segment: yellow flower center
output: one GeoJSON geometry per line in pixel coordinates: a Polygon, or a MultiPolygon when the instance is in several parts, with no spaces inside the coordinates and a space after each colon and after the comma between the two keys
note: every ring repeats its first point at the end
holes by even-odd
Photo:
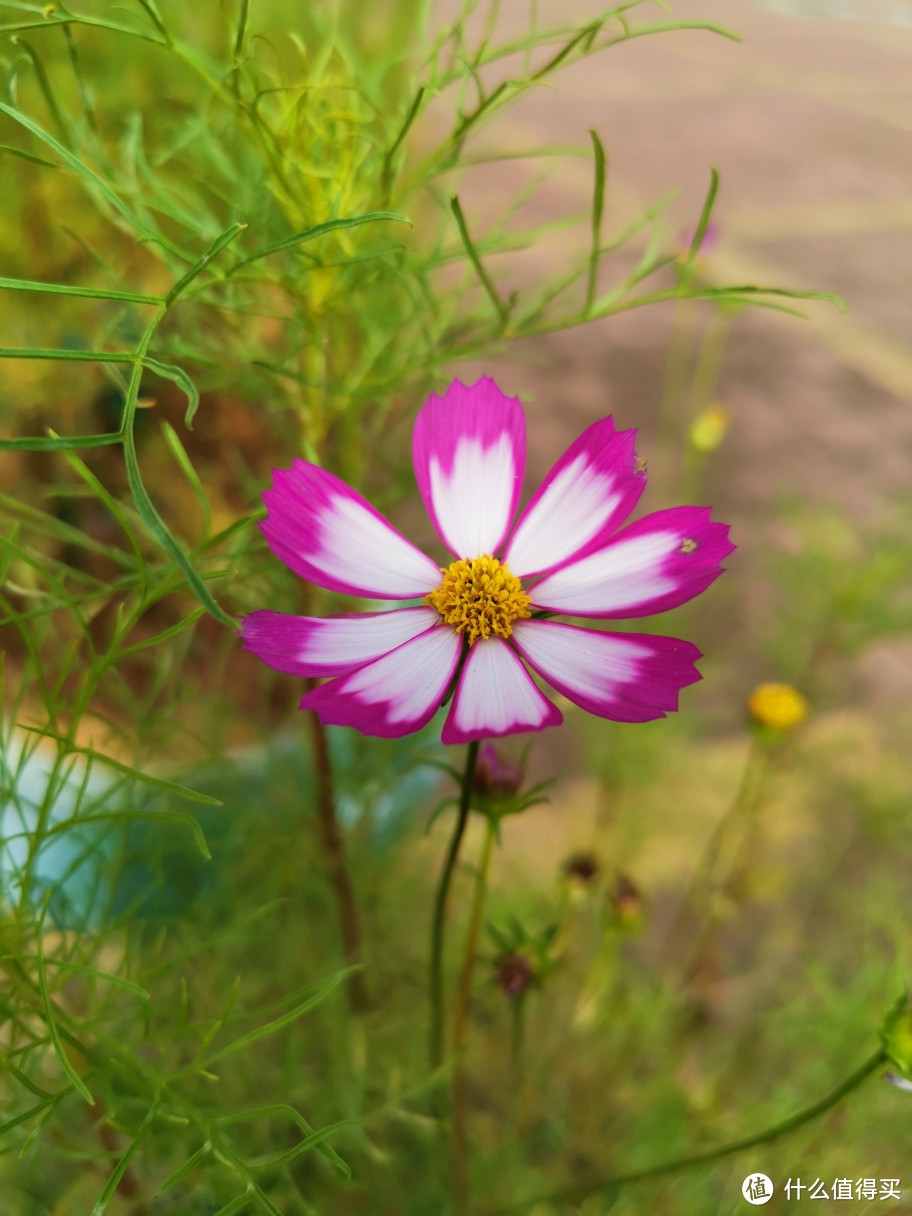
{"type": "Polygon", "coordinates": [[[470,647],[479,637],[487,638],[493,634],[505,638],[511,636],[513,620],[530,617],[530,597],[524,592],[520,580],[496,558],[483,554],[473,559],[459,559],[441,571],[444,576],[441,585],[424,597],[423,603],[436,609],[444,621],[467,635],[470,647]]]}

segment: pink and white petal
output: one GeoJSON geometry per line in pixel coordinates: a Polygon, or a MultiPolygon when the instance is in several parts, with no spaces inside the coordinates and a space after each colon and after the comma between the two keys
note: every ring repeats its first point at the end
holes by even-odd
{"type": "Polygon", "coordinates": [[[240,634],[244,641],[244,647],[276,670],[299,676],[321,678],[347,673],[385,654],[426,631],[440,620],[437,611],[424,607],[412,607],[387,612],[348,614],[316,618],[259,610],[244,617],[240,634]]]}
{"type": "Polygon", "coordinates": [[[604,547],[545,576],[536,586],[527,589],[535,608],[577,616],[606,618],[639,616],[666,611],[683,603],[704,591],[722,571],[718,563],[735,549],[728,539],[728,525],[710,521],[710,508],[678,507],[653,513],[627,527],[604,547]]]}
{"type": "Polygon", "coordinates": [[[300,702],[300,708],[314,710],[325,724],[351,726],[367,735],[391,738],[405,735],[423,728],[438,710],[456,671],[462,646],[462,636],[449,627],[439,624],[354,672],[339,676],[305,695],[300,702]]]}
{"type": "Polygon", "coordinates": [[[626,520],[638,501],[645,485],[645,471],[637,469],[635,446],[636,430],[616,432],[612,418],[607,417],[587,428],[558,460],[528,504],[507,543],[503,559],[518,577],[528,577],[549,571],[570,560],[576,560],[603,545],[610,534],[626,520]]]}
{"type": "Polygon", "coordinates": [[[679,690],[702,679],[694,664],[701,652],[691,643],[663,636],[601,632],[550,621],[517,621],[513,627],[513,642],[518,651],[534,670],[556,689],[582,708],[597,716],[623,722],[642,722],[660,718],[677,709],[679,690]]]}
{"type": "Polygon", "coordinates": [[[490,638],[476,641],[469,651],[458,682],[453,704],[444,725],[441,738],[444,744],[456,744],[484,738],[538,730],[561,723],[563,715],[538,689],[520,660],[510,646],[502,639],[490,638]]]}
{"type": "Polygon", "coordinates": [[[493,554],[502,542],[516,511],[524,474],[526,449],[525,420],[519,400],[505,396],[490,377],[484,377],[469,387],[454,379],[442,397],[431,394],[417,416],[413,434],[413,460],[418,486],[427,510],[443,542],[457,558],[473,558],[483,553],[493,554]]]}
{"type": "Polygon", "coordinates": [[[289,470],[273,470],[273,488],[262,494],[269,516],[259,525],[273,553],[289,568],[311,582],[328,589],[375,598],[408,599],[426,594],[440,583],[440,567],[397,532],[363,497],[333,474],[304,460],[296,460],[289,470]]]}

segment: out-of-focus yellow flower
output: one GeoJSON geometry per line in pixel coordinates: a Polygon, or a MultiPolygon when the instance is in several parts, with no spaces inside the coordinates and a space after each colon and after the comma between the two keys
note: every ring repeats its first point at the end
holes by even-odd
{"type": "Polygon", "coordinates": [[[808,711],[808,704],[803,695],[790,685],[782,683],[765,683],[758,686],[752,693],[748,702],[749,712],[760,725],[779,731],[790,730],[802,722],[808,711]]]}
{"type": "Polygon", "coordinates": [[[689,430],[690,443],[696,451],[707,454],[717,449],[725,438],[731,422],[731,411],[725,406],[716,402],[702,409],[691,424],[689,430]]]}

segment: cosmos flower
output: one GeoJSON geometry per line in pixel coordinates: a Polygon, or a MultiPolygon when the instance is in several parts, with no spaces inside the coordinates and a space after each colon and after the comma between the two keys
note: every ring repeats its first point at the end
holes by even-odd
{"type": "Polygon", "coordinates": [[[554,613],[601,620],[661,613],[700,594],[720,573],[719,562],[733,550],[726,525],[711,522],[708,508],[680,507],[658,511],[616,531],[635,507],[645,485],[645,464],[634,452],[635,431],[616,431],[610,417],[594,423],[561,455],[513,527],[525,468],[525,419],[518,399],[506,397],[487,376],[470,387],[454,380],[443,396],[431,395],[418,414],[413,433],[413,460],[419,491],[438,534],[453,559],[442,567],[406,540],[360,495],[329,471],[302,460],[274,473],[273,488],[263,494],[268,514],[260,526],[274,555],[295,573],[323,588],[358,597],[416,602],[399,609],[313,618],[260,610],[245,617],[241,633],[246,648],[278,671],[329,680],[302,697],[301,708],[315,711],[325,723],[351,726],[369,735],[395,738],[423,728],[453,692],[441,739],[448,745],[540,729],[562,722],[560,710],[537,688],[529,668],[566,698],[597,716],[625,722],[651,721],[677,708],[678,690],[700,679],[693,662],[701,656],[693,644],[662,636],[607,632],[553,621],[554,613]]]}

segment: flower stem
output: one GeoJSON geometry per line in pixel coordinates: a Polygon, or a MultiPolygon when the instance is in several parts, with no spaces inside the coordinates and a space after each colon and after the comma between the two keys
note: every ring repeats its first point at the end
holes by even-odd
{"type": "Polygon", "coordinates": [[[526,993],[521,993],[511,1000],[511,1105],[514,1109],[518,1109],[518,1099],[523,1076],[525,1031],[525,1011],[526,993]]]}
{"type": "Polygon", "coordinates": [[[473,741],[468,745],[457,819],[447,852],[437,889],[433,912],[430,963],[430,1004],[431,1008],[430,1053],[431,1069],[437,1069],[443,1061],[444,1027],[443,991],[443,944],[447,901],[450,884],[467,822],[472,788],[479,749],[479,741],[473,741]]]}
{"type": "Polygon", "coordinates": [[[693,358],[692,352],[696,317],[694,303],[691,299],[679,299],[675,305],[666,361],[665,377],[660,405],[657,432],[657,444],[662,462],[661,475],[663,486],[671,487],[678,480],[674,464],[676,460],[675,452],[684,422],[680,415],[684,402],[688,372],[693,358]]]}
{"type": "MultiPolygon", "coordinates": [[[[317,807],[321,847],[328,870],[337,908],[344,953],[348,964],[360,964],[362,955],[360,927],[352,883],[347,863],[344,844],[336,813],[332,768],[325,728],[316,713],[308,711],[306,715],[310,735],[317,789],[317,807]]],[[[351,972],[347,981],[349,1004],[354,1013],[363,1013],[368,1009],[369,1001],[363,973],[359,968],[351,972]]],[[[316,687],[316,682],[307,680],[308,687],[316,687]]]]}
{"type": "Polygon", "coordinates": [[[467,1108],[467,1092],[465,1062],[463,1054],[467,1038],[474,970],[487,890],[489,869],[496,833],[495,823],[489,817],[476,873],[475,888],[458,988],[454,1018],[453,1045],[455,1060],[452,1093],[452,1125],[456,1207],[457,1212],[465,1212],[468,1198],[467,1150],[465,1128],[467,1108]]]}
{"type": "MultiPolygon", "coordinates": [[[[717,309],[709,322],[697,355],[692,379],[689,406],[684,421],[688,428],[701,410],[711,404],[716,392],[725,348],[732,326],[735,314],[717,309]]],[[[701,457],[691,443],[688,430],[684,456],[681,492],[686,501],[696,501],[700,492],[701,457]]]]}
{"type": "MultiPolygon", "coordinates": [[[[639,1170],[607,1177],[560,1192],[541,1196],[525,1202],[522,1207],[530,1210],[538,1204],[581,1203],[589,1196],[608,1189],[676,1173],[701,1165],[707,1164],[775,1140],[820,1117],[834,1107],[856,1089],[878,1068],[887,1063],[887,1054],[881,1047],[823,1098],[758,1133],[737,1139],[721,1146],[681,1157],[639,1170]]],[[[500,1211],[496,1216],[503,1216],[518,1209],[517,1205],[500,1211]]]]}
{"type": "MultiPolygon", "coordinates": [[[[769,752],[755,736],[750,746],[739,786],[732,802],[714,827],[683,896],[666,937],[665,951],[668,956],[677,960],[676,974],[681,983],[690,976],[694,961],[698,957],[708,932],[712,927],[713,919],[709,911],[713,894],[724,885],[724,876],[720,876],[721,858],[726,841],[740,824],[745,832],[749,827],[764,789],[770,758],[769,752]],[[700,925],[689,931],[687,943],[681,941],[681,931],[695,903],[700,904],[700,925]]],[[[729,874],[742,854],[739,848],[729,861],[729,874]]]]}

